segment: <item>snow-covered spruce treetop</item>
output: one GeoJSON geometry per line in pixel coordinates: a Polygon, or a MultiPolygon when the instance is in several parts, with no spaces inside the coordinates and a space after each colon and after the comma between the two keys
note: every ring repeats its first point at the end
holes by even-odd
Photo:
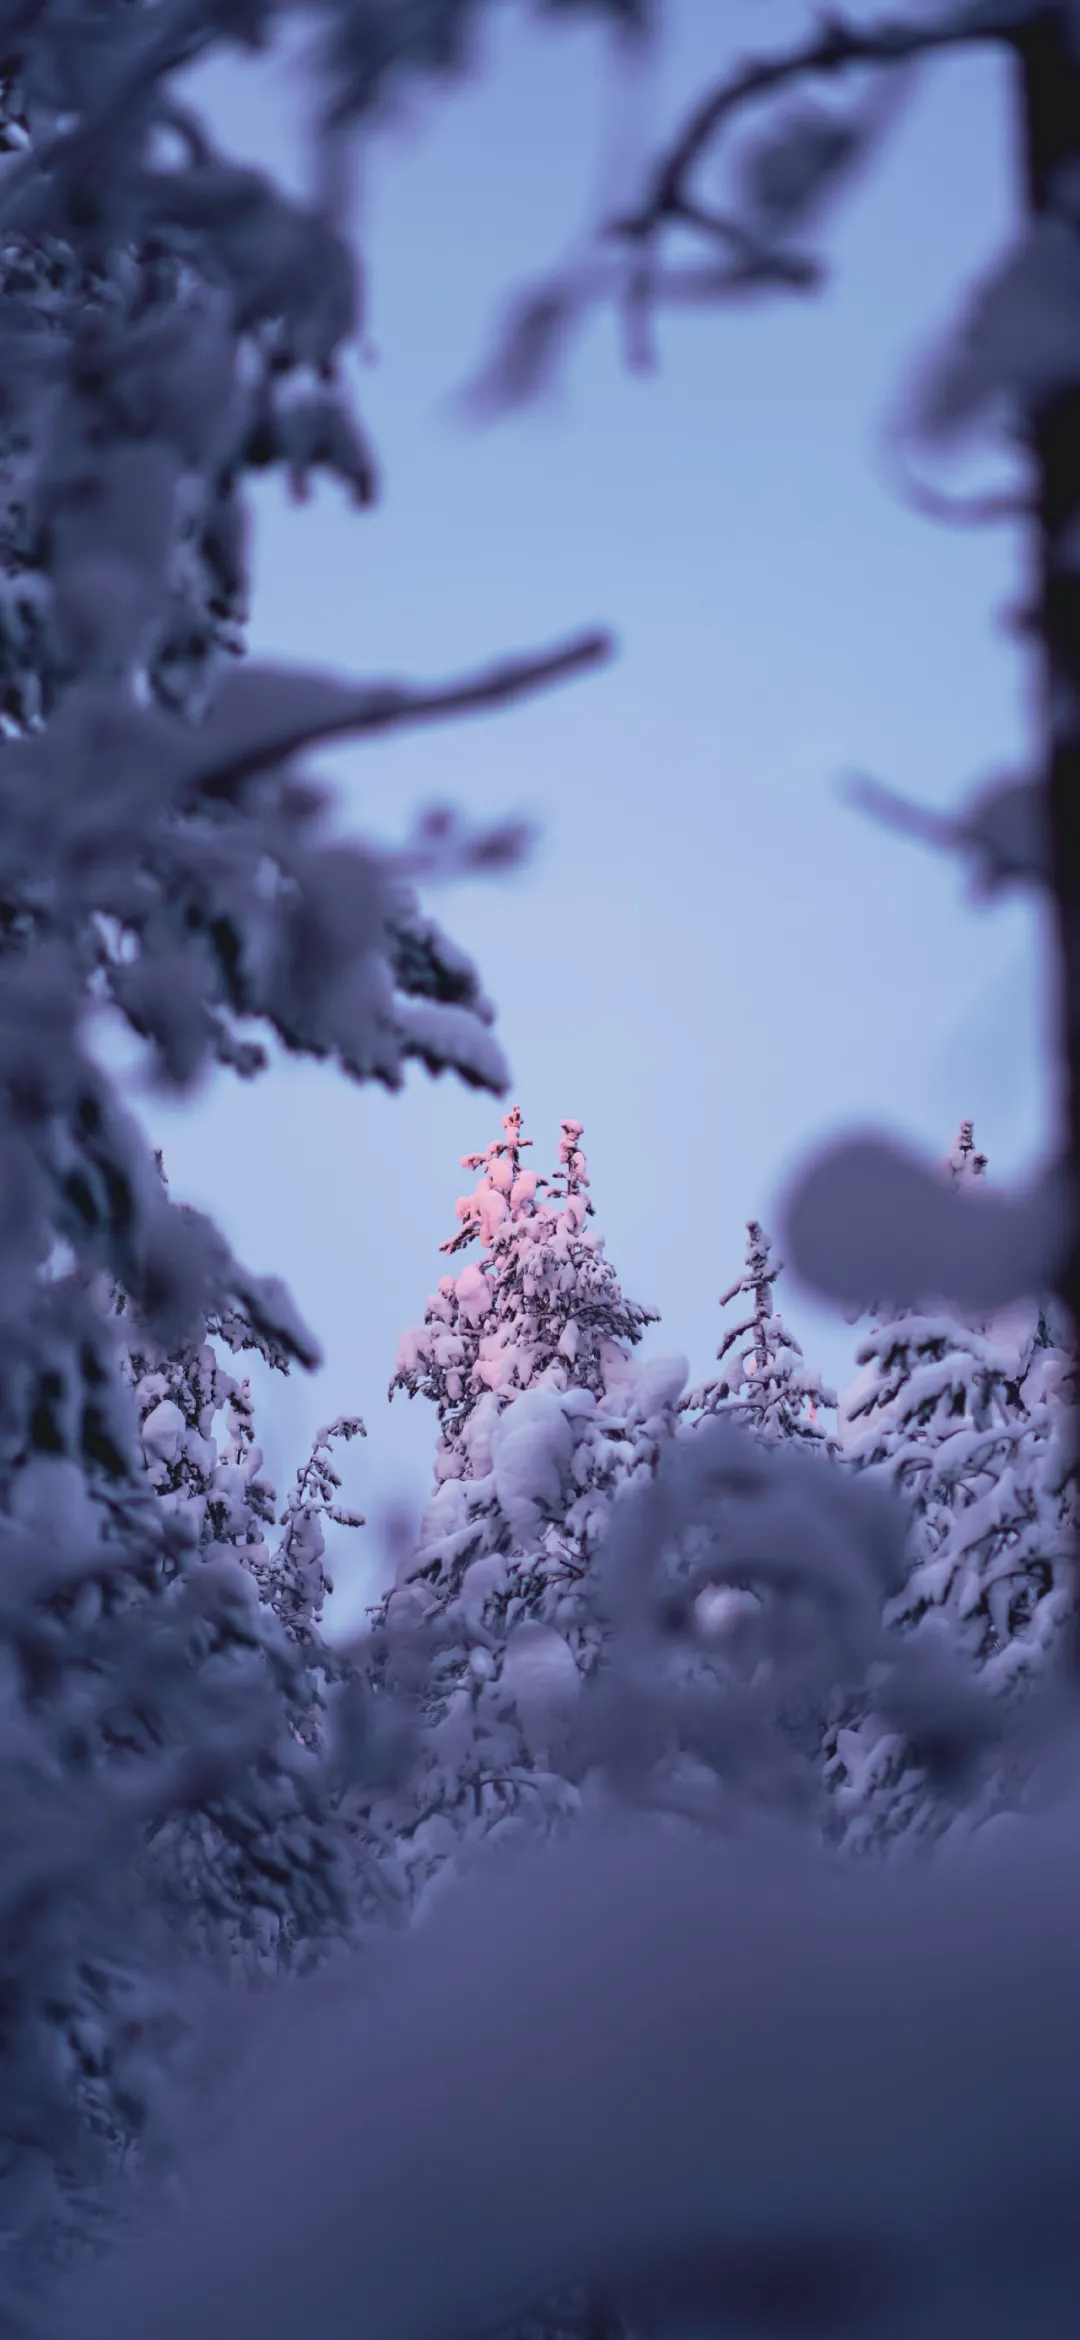
{"type": "MultiPolygon", "coordinates": [[[[516,1509],[511,1470],[494,1475],[494,1455],[527,1438],[537,1451],[543,1443],[542,1423],[590,1423],[598,1412],[619,1418],[633,1410],[635,1377],[631,1352],[656,1312],[627,1300],[595,1226],[579,1122],[562,1122],[557,1170],[550,1182],[523,1166],[522,1116],[516,1106],[503,1120],[504,1135],[483,1153],[462,1158],[464,1167],[481,1172],[476,1187],[457,1203],[458,1232],[441,1247],[452,1256],[477,1245],[480,1255],[441,1282],[428,1303],[423,1324],[403,1336],[391,1389],[426,1395],[436,1405],[439,1430],[434,1470],[436,1493],[428,1510],[412,1573],[424,1573],[431,1529],[448,1530],[463,1502],[501,1501],[500,1482],[510,1507],[496,1530],[498,1542],[517,1546],[535,1531],[545,1511],[529,1498],[516,1509]]],[[[563,1513],[561,1484],[551,1514],[563,1513]]]]}
{"type": "MultiPolygon", "coordinates": [[[[731,1571],[731,1486],[764,1495],[768,1482],[766,1454],[787,1447],[811,1458],[835,1458],[839,1445],[822,1417],[836,1406],[836,1397],[804,1359],[802,1349],[776,1308],[775,1285],[783,1269],[759,1220],[748,1221],[743,1274],[720,1297],[722,1310],[740,1302],[736,1320],[724,1330],[717,1353],[718,1373],[688,1392],[681,1403],[680,1440],[693,1446],[707,1432],[710,1443],[697,1456],[696,1468],[706,1471],[705,1453],[725,1456],[731,1483],[716,1514],[724,1529],[672,1538],[659,1571],[676,1616],[682,1613],[697,1575],[695,1628],[682,1645],[674,1633],[663,1658],[666,1675],[683,1673],[689,1695],[700,1699],[704,1744],[717,1743],[715,1705],[722,1700],[729,1730],[736,1714],[747,1741],[739,1763],[750,1776],[750,1740],[761,1729],[752,1687],[762,1668],[777,1709],[783,1704],[779,1676],[792,1667],[788,1641],[801,1646],[805,1693],[812,1674],[808,1619],[787,1579],[755,1564],[761,1515],[751,1502],[741,1567],[731,1571]],[[708,1556],[720,1556],[719,1581],[709,1583],[708,1556]],[[746,1454],[746,1432],[762,1458],[746,1454]],[[731,1445],[716,1442],[721,1426],[731,1445]]],[[[730,1792],[730,1744],[716,1763],[692,1752],[692,1733],[678,1761],[669,1762],[664,1794],[707,1809],[730,1792]]],[[[794,1763],[804,1804],[815,1787],[804,1747],[796,1760],[794,1740],[784,1759],[794,1763]]],[[[725,1468],[721,1466],[715,1486],[725,1487],[725,1468]]],[[[802,1719],[797,1737],[805,1742],[808,1728],[802,1719]]],[[[739,1550],[740,1530],[734,1529],[734,1549],[739,1550]]]]}
{"type": "Polygon", "coordinates": [[[719,1413],[734,1421],[741,1421],[766,1440],[791,1437],[833,1452],[836,1443],[820,1418],[823,1411],[836,1409],[836,1396],[805,1363],[801,1347],[775,1307],[774,1287],[783,1265],[771,1257],[772,1247],[758,1220],[747,1222],[746,1262],[743,1274],[720,1298],[721,1309],[742,1298],[750,1302],[750,1310],[725,1331],[716,1357],[724,1372],[688,1393],[682,1404],[694,1422],[719,1413]]]}
{"type": "Polygon", "coordinates": [[[955,1143],[946,1158],[953,1186],[962,1190],[984,1179],[987,1167],[987,1157],[975,1145],[972,1120],[962,1120],[955,1143]]]}
{"type": "Polygon", "coordinates": [[[482,1153],[463,1157],[462,1167],[481,1172],[478,1183],[457,1205],[458,1231],[440,1248],[451,1256],[478,1244],[481,1252],[456,1275],[443,1278],[427,1305],[423,1325],[403,1336],[391,1388],[428,1396],[437,1406],[440,1428],[436,1478],[459,1475],[454,1461],[467,1452],[468,1427],[482,1399],[504,1400],[528,1388],[587,1389],[598,1399],[625,1381],[627,1352],[656,1313],[626,1300],[596,1230],[579,1122],[562,1122],[557,1172],[551,1180],[538,1177],[521,1159],[533,1142],[523,1136],[521,1110],[516,1107],[503,1119],[503,1134],[482,1153]]]}
{"type": "MultiPolygon", "coordinates": [[[[1073,1605],[1071,1556],[1076,1520],[1075,1472],[1069,1423],[1073,1378],[1066,1338],[1054,1306],[1031,1304],[977,1325],[943,1304],[901,1311],[882,1310],[858,1351],[860,1373],[841,1401],[845,1453],[852,1467],[898,1490],[910,1509],[906,1580],[886,1607],[886,1623],[899,1632],[935,1632],[948,1652],[992,1691],[1016,1691],[1044,1673],[1060,1649],[1062,1627],[1073,1605]]],[[[871,1713],[835,1733],[829,1772],[845,1827],[854,1840],[938,1825],[940,1820],[909,1742],[871,1713]]],[[[978,1207],[987,1167],[966,1121],[946,1161],[948,1176],[978,1207]]]]}
{"type": "Polygon", "coordinates": [[[594,1225],[579,1122],[562,1123],[557,1170],[549,1182],[525,1167],[521,1115],[515,1107],[487,1152],[464,1158],[479,1183],[458,1205],[459,1230],[443,1248],[454,1255],[475,1244],[479,1255],[439,1283],[420,1326],[404,1336],[391,1389],[428,1396],[439,1417],[434,1489],[415,1548],[402,1553],[397,1582],[374,1617],[375,1638],[389,1648],[418,1629],[429,1654],[422,1764],[407,1801],[394,1809],[396,1842],[419,1879],[459,1847],[462,1832],[478,1822],[483,1831],[573,1807],[575,1792],[559,1768],[560,1712],[596,1664],[601,1635],[583,1588],[619,1492],[651,1474],[673,1429],[686,1361],[660,1359],[638,1367],[631,1353],[656,1313],[626,1299],[594,1225]]]}

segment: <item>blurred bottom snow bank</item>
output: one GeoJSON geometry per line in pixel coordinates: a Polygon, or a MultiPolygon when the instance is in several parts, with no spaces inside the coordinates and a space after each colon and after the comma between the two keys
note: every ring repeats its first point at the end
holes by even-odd
{"type": "Polygon", "coordinates": [[[923,1869],[852,1870],[780,1829],[729,1843],[629,1819],[584,1826],[564,1843],[495,1863],[456,1886],[360,1992],[339,1985],[298,1995],[268,2026],[264,2062],[234,2139],[202,2170],[175,2228],[81,2291],[64,2329],[83,2340],[268,2340],[313,2328],[323,2340],[409,2340],[490,2330],[562,2284],[591,2283],[647,2323],[745,2332],[1052,2336],[1075,2332],[1080,2270],[1074,2179],[1079,2162],[1080,1880],[1075,1850],[1080,1794],[1075,1785],[1053,1815],[986,1838],[978,1854],[923,1869]]]}

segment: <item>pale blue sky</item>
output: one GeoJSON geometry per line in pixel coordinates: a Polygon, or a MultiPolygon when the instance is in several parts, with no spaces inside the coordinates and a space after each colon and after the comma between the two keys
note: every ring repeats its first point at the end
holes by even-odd
{"type": "MultiPolygon", "coordinates": [[[[322,759],[341,785],[345,821],[392,839],[435,797],[481,815],[526,810],[544,829],[532,866],[509,882],[455,888],[435,907],[483,968],[541,1168],[552,1160],[562,1115],[583,1120],[599,1218],[626,1290],[663,1310],[651,1347],[686,1351],[700,1375],[717,1345],[717,1293],[739,1269],[745,1217],[770,1212],[789,1167],[827,1129],[873,1119],[943,1152],[965,1113],[1002,1176],[1017,1172],[1048,1137],[1038,937],[1028,906],[973,912],[957,871],[874,830],[837,801],[837,776],[857,766],[937,804],[1025,753],[1024,658],[999,621],[1022,587],[1019,547],[1009,536],[945,532],[901,509],[882,479],[881,425],[910,364],[1009,231],[1012,190],[1004,70],[983,58],[930,70],[880,163],[828,236],[834,280],[823,298],[662,320],[660,374],[628,379],[609,322],[597,322],[544,410],[479,432],[461,427],[449,400],[482,351],[503,293],[556,258],[582,217],[597,147],[602,50],[593,32],[527,28],[514,10],[490,37],[484,69],[463,88],[420,97],[364,166],[375,363],[360,380],[386,483],[380,510],[360,518],[328,487],[298,510],[272,489],[258,503],[256,650],[358,673],[436,676],[604,620],[621,643],[613,669],[518,711],[322,759]]],[[[457,1159],[496,1134],[501,1107],[415,1073],[403,1098],[350,1088],[321,1068],[286,1066],[252,1091],[219,1079],[182,1117],[154,1110],[176,1192],[213,1208],[251,1264],[284,1272],[327,1347],[322,1376],[271,1395],[269,1449],[282,1471],[316,1421],[358,1407],[370,1427],[349,1487],[374,1512],[398,1491],[423,1494],[435,1424],[422,1404],[384,1403],[399,1331],[420,1316],[465,1179],[457,1159]]],[[[779,40],[797,9],[682,0],[665,60],[660,120],[734,49],[779,40]]],[[[299,172],[289,75],[238,65],[202,81],[232,147],[299,172]]],[[[815,1360],[843,1379],[853,1334],[789,1289],[785,1309],[815,1360]]]]}

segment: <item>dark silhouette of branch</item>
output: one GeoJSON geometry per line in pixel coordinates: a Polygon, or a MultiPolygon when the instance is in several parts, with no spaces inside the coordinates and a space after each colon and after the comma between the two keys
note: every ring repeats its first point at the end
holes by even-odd
{"type": "Polygon", "coordinates": [[[850,806],[894,832],[932,846],[949,849],[958,843],[958,823],[954,817],[908,798],[871,775],[857,772],[846,775],[841,784],[841,795],[850,806]]]}
{"type": "Polygon", "coordinates": [[[647,240],[664,221],[687,219],[695,209],[685,191],[692,170],[723,125],[746,106],[811,77],[838,73],[853,65],[894,67],[935,50],[1003,36],[1005,27],[988,22],[986,10],[974,6],[926,24],[903,18],[866,26],[851,24],[839,17],[828,17],[811,40],[773,57],[748,60],[701,98],[670,147],[657,164],[639,209],[610,224],[609,233],[633,241],[647,240]]]}

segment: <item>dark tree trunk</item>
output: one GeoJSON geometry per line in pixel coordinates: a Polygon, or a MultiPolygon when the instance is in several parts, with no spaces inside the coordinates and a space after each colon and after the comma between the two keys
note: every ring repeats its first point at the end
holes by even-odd
{"type": "MultiPolygon", "coordinates": [[[[1058,1026],[1061,1099],[1073,1192],[1080,1195],[1080,389],[1071,389],[1028,415],[1028,435],[1036,466],[1036,609],[1042,648],[1043,733],[1053,873],[1053,914],[1057,922],[1058,1026]]],[[[1074,172],[1080,182],[1080,47],[1077,20],[1060,4],[1035,20],[1017,43],[1026,195],[1030,213],[1037,219],[1053,210],[1069,232],[1058,201],[1063,177],[1074,172]]],[[[1073,1236],[1059,1287],[1071,1314],[1074,1348],[1080,1320],[1080,1231],[1073,1236]]],[[[1073,1666],[1080,1671],[1080,1601],[1077,1597],[1071,1640],[1073,1666]]],[[[1080,223],[1080,183],[1068,208],[1080,223]]],[[[1080,1553],[1073,1555],[1074,1587],[1080,1593],[1080,1553]]],[[[1073,227],[1080,267],[1080,225],[1073,227]]]]}
{"type": "MultiPolygon", "coordinates": [[[[1058,1016],[1064,1084],[1063,1105],[1072,1176],[1080,1189],[1080,392],[1079,388],[1046,403],[1027,418],[1037,475],[1037,613],[1042,644],[1044,733],[1059,954],[1058,1016]]],[[[1040,218],[1049,212],[1061,174],[1070,164],[1080,182],[1080,52],[1065,7],[1055,7],[1036,20],[1018,41],[1026,194],[1032,215],[1040,218]]],[[[1063,1279],[1063,1293],[1076,1324],[1080,1323],[1080,1242],[1075,1240],[1063,1279]]],[[[1076,229],[1077,261],[1080,269],[1080,229],[1076,229]]],[[[1074,201],[1080,222],[1080,183],[1074,201]]]]}

